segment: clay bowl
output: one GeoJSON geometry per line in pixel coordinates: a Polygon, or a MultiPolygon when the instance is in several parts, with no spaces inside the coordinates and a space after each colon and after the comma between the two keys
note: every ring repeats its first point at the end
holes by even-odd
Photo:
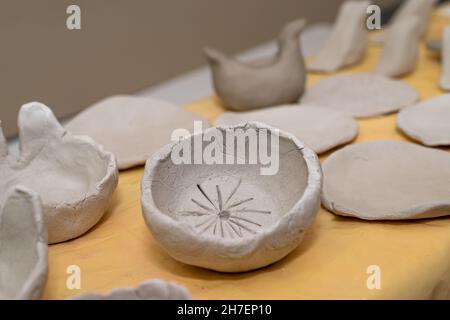
{"type": "Polygon", "coordinates": [[[48,266],[47,255],[47,232],[43,218],[43,212],[41,203],[37,194],[23,187],[17,187],[7,191],[3,201],[0,205],[0,299],[39,299],[46,283],[48,266]]]}
{"type": "Polygon", "coordinates": [[[299,245],[307,228],[311,225],[319,209],[322,174],[317,155],[291,134],[279,130],[257,122],[250,122],[233,126],[218,126],[165,146],[147,161],[142,183],[142,208],[145,221],[156,239],[172,257],[184,263],[224,272],[243,272],[263,267],[283,258],[299,245]],[[274,141],[278,138],[279,146],[275,153],[279,164],[278,170],[262,170],[271,167],[258,156],[256,161],[252,161],[251,144],[256,141],[260,151],[269,149],[264,144],[265,137],[271,147],[275,145],[274,141]],[[173,156],[179,154],[187,155],[193,160],[195,147],[202,146],[205,161],[195,164],[181,163],[173,156]],[[214,146],[219,156],[229,155],[228,164],[213,162],[205,155],[208,147],[214,146]],[[246,141],[248,146],[242,149],[237,141],[246,141]],[[254,132],[258,132],[257,140],[248,138],[254,132]]]}
{"type": "Polygon", "coordinates": [[[44,217],[48,231],[48,243],[55,243],[65,241],[82,235],[97,223],[106,211],[118,180],[118,170],[114,156],[88,137],[74,136],[63,129],[54,116],[51,110],[43,104],[33,102],[22,106],[19,114],[20,148],[20,157],[8,153],[6,142],[0,138],[0,202],[3,191],[18,185],[30,188],[38,193],[42,200],[44,212],[44,217]]]}
{"type": "Polygon", "coordinates": [[[108,294],[93,293],[85,294],[72,298],[75,300],[190,300],[192,299],[188,291],[183,287],[171,282],[167,282],[159,279],[155,279],[142,282],[136,288],[118,288],[114,289],[108,294]]]}

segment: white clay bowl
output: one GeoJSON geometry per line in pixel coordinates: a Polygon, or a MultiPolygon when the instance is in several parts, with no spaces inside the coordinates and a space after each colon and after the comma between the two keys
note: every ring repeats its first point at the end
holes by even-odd
{"type": "Polygon", "coordinates": [[[137,287],[131,288],[119,288],[113,289],[109,294],[92,293],[80,295],[72,299],[75,300],[192,300],[190,293],[183,287],[177,284],[157,279],[142,282],[137,287]]]}
{"type": "Polygon", "coordinates": [[[106,211],[118,180],[118,170],[114,156],[95,143],[91,138],[72,135],[63,129],[54,116],[51,110],[43,104],[33,102],[22,106],[19,115],[20,146],[21,150],[19,158],[8,154],[7,146],[0,132],[0,201],[5,190],[17,185],[25,186],[37,192],[42,200],[44,211],[44,218],[47,225],[49,243],[55,243],[65,241],[82,235],[97,223],[106,211]]]}
{"type": "Polygon", "coordinates": [[[166,251],[175,259],[188,264],[224,272],[243,272],[263,267],[283,258],[299,245],[307,228],[311,225],[318,211],[322,181],[322,174],[320,164],[316,154],[291,134],[287,133],[257,122],[252,122],[233,126],[218,126],[163,147],[147,162],[142,183],[142,206],[144,218],[153,235],[166,251]],[[232,155],[232,164],[198,164],[174,163],[173,153],[179,153],[181,148],[194,145],[194,141],[199,141],[204,150],[215,143],[201,140],[216,135],[227,137],[223,141],[215,140],[219,153],[224,156],[225,146],[248,133],[247,129],[258,133],[258,145],[262,136],[273,138],[279,137],[279,171],[263,175],[261,169],[265,167],[258,158],[257,163],[249,164],[249,151],[241,159],[246,164],[236,164],[237,154],[232,155]]]}

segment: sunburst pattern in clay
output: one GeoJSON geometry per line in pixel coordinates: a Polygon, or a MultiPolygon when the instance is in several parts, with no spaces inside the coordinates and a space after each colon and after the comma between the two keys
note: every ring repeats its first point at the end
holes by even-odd
{"type": "Polygon", "coordinates": [[[251,197],[235,201],[231,201],[241,185],[242,180],[240,178],[237,184],[225,200],[219,185],[216,185],[217,201],[212,201],[200,184],[196,185],[201,195],[208,203],[203,203],[193,198],[190,200],[199,208],[191,211],[183,211],[178,214],[182,216],[205,217],[206,219],[195,226],[199,233],[203,234],[212,229],[212,234],[225,238],[227,233],[231,238],[244,236],[243,229],[251,234],[256,234],[258,228],[263,226],[258,222],[248,218],[239,215],[248,213],[265,214],[271,214],[270,211],[251,209],[242,206],[252,201],[254,197],[251,197]]]}

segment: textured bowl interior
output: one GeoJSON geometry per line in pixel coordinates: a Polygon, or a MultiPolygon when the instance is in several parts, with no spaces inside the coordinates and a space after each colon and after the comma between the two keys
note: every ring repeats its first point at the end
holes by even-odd
{"type": "MultiPolygon", "coordinates": [[[[279,168],[276,174],[262,176],[260,168],[269,167],[261,164],[261,160],[254,164],[248,165],[237,164],[238,159],[248,164],[251,158],[249,152],[250,140],[246,137],[246,148],[239,158],[236,135],[234,135],[235,151],[232,164],[175,164],[170,156],[159,162],[155,168],[153,178],[155,183],[152,189],[152,196],[159,211],[177,221],[187,222],[199,235],[227,238],[239,238],[254,235],[271,226],[292,208],[302,196],[307,186],[308,180],[308,169],[300,149],[290,139],[279,137],[279,168]]],[[[214,144],[221,157],[225,154],[231,139],[226,139],[222,141],[206,142],[199,140],[204,152],[214,144]]],[[[182,141],[178,146],[190,147],[192,159],[195,146],[195,138],[190,138],[182,141]]],[[[270,133],[266,133],[268,146],[271,146],[270,133]]],[[[226,132],[219,127],[208,131],[226,132]]],[[[258,134],[258,144],[262,138],[258,134]]]]}

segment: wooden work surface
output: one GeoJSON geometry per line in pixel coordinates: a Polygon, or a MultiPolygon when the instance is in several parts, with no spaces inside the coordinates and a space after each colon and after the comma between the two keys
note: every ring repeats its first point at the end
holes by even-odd
{"type": "MultiPolygon", "coordinates": [[[[107,292],[116,287],[133,286],[144,280],[155,278],[174,281],[185,286],[195,299],[294,299],[337,298],[376,299],[450,297],[450,218],[403,222],[369,222],[348,218],[341,218],[321,209],[313,226],[308,232],[300,246],[284,259],[268,267],[252,272],[237,274],[224,274],[189,266],[175,261],[161,249],[145,225],[140,208],[140,181],[143,174],[143,167],[120,172],[120,181],[110,209],[98,225],[82,237],[68,242],[49,246],[49,275],[44,299],[61,299],[92,291],[107,292]],[[70,290],[66,289],[67,269],[71,264],[81,267],[81,290],[70,290]],[[371,264],[381,267],[381,290],[368,290],[366,283],[368,276],[367,269],[371,264]]],[[[403,78],[419,92],[422,100],[442,93],[439,87],[440,61],[428,53],[421,43],[420,61],[415,72],[403,78]]],[[[396,114],[359,120],[359,134],[355,142],[386,139],[408,141],[395,127],[396,114]]],[[[205,117],[213,124],[217,115],[224,111],[216,98],[210,97],[184,107],[205,117]]],[[[380,48],[370,47],[365,60],[356,66],[341,71],[371,71],[380,53],[380,48]]],[[[439,36],[442,29],[450,20],[434,14],[428,36],[439,36]]],[[[312,84],[324,76],[309,74],[308,85],[312,84]]],[[[321,157],[322,162],[327,155],[321,157]]]]}

